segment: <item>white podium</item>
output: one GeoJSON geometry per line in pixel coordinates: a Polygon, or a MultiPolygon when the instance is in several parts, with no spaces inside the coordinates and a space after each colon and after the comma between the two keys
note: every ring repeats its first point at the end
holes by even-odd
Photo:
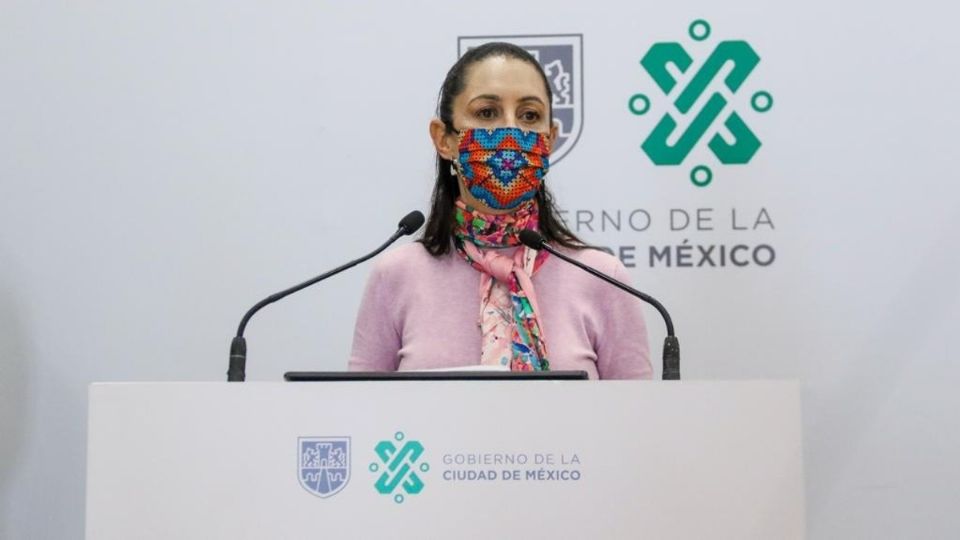
{"type": "Polygon", "coordinates": [[[86,533],[89,539],[482,538],[676,538],[785,539],[805,537],[799,389],[795,382],[439,381],[264,383],[124,383],[91,385],[89,403],[86,533]]]}

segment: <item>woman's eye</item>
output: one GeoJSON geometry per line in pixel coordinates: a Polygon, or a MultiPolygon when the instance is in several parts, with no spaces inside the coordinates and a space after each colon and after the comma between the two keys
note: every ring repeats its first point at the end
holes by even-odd
{"type": "Polygon", "coordinates": [[[541,117],[539,113],[535,111],[527,111],[521,114],[521,118],[526,122],[530,122],[531,123],[539,121],[541,117]]]}
{"type": "Polygon", "coordinates": [[[492,119],[496,117],[496,113],[495,109],[489,108],[480,109],[476,114],[478,116],[476,117],[486,120],[492,119]]]}

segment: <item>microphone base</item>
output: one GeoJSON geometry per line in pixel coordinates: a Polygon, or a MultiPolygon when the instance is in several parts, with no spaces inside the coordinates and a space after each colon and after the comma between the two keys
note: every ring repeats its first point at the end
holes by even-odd
{"type": "Polygon", "coordinates": [[[664,341],[663,352],[663,365],[662,380],[680,380],[680,369],[679,364],[680,352],[678,339],[674,336],[667,336],[664,341]]]}
{"type": "Polygon", "coordinates": [[[230,349],[230,355],[229,366],[227,374],[227,378],[228,382],[245,382],[246,346],[245,338],[238,336],[233,338],[230,349]]]}

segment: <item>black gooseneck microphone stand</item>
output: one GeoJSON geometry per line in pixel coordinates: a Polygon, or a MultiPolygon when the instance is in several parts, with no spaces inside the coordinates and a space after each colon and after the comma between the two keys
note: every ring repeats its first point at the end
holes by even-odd
{"type": "Polygon", "coordinates": [[[530,230],[524,230],[519,233],[519,240],[529,248],[538,250],[542,249],[562,260],[573,265],[650,304],[659,312],[666,324],[667,335],[664,341],[662,361],[662,380],[680,380],[679,355],[679,342],[675,335],[672,319],[664,306],[656,299],[617,280],[562,253],[550,246],[538,232],[530,230]]]}
{"type": "Polygon", "coordinates": [[[384,243],[372,252],[304,282],[269,296],[256,304],[246,312],[239,325],[237,333],[231,343],[229,365],[227,376],[228,382],[243,382],[245,378],[246,356],[246,342],[244,336],[245,329],[249,321],[254,314],[264,307],[312,285],[344,271],[365,261],[379,254],[402,236],[410,235],[421,227],[425,220],[423,214],[418,211],[413,211],[405,216],[398,224],[398,230],[384,243]]]}

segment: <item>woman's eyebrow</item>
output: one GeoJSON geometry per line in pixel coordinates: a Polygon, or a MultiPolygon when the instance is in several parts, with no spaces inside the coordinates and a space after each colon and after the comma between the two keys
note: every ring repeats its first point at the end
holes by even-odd
{"type": "Polygon", "coordinates": [[[501,99],[500,96],[492,94],[483,94],[475,97],[470,100],[471,103],[477,100],[483,100],[483,99],[495,101],[500,103],[501,99]]]}
{"type": "MultiPolygon", "coordinates": [[[[493,94],[482,94],[477,96],[476,96],[469,101],[469,103],[479,100],[488,100],[496,102],[500,102],[503,100],[500,96],[493,94]]],[[[536,102],[545,105],[542,99],[536,96],[533,95],[520,98],[518,101],[522,103],[525,102],[536,102]]]]}
{"type": "Polygon", "coordinates": [[[542,105],[544,104],[543,100],[536,96],[525,96],[518,101],[523,102],[534,101],[539,103],[542,105]]]}

